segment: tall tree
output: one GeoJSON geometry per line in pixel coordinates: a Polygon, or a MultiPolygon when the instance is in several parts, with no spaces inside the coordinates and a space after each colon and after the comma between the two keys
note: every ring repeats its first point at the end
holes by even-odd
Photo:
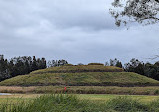
{"type": "Polygon", "coordinates": [[[107,65],[114,66],[122,68],[122,64],[116,57],[114,60],[110,59],[110,64],[107,63],[107,65]]]}
{"type": "Polygon", "coordinates": [[[139,74],[144,75],[144,63],[143,62],[138,60],[138,59],[133,58],[133,59],[130,60],[130,62],[125,64],[125,71],[130,72],[134,72],[139,74]]]}
{"type": "Polygon", "coordinates": [[[110,11],[111,15],[114,17],[116,22],[114,23],[118,26],[119,26],[123,23],[125,25],[130,22],[136,22],[144,25],[158,23],[159,21],[159,0],[114,0],[114,3],[113,1],[112,6],[115,8],[111,8],[110,11]]]}
{"type": "Polygon", "coordinates": [[[33,71],[38,69],[38,66],[37,61],[35,56],[33,56],[32,68],[31,66],[32,70],[33,71]]]}

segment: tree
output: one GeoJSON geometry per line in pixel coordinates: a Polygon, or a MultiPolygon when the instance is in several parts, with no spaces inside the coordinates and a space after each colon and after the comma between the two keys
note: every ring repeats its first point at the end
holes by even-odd
{"type": "Polygon", "coordinates": [[[3,58],[5,57],[2,55],[0,55],[0,81],[4,80],[7,76],[8,79],[10,76],[8,69],[8,60],[3,58]]]}
{"type": "Polygon", "coordinates": [[[35,56],[33,56],[32,68],[32,72],[33,71],[38,69],[37,61],[35,56]]]}
{"type": "Polygon", "coordinates": [[[69,63],[67,61],[62,59],[63,60],[58,60],[58,66],[68,65],[67,64],[69,63]]]}
{"type": "Polygon", "coordinates": [[[117,61],[116,57],[114,60],[110,59],[110,66],[115,66],[117,62],[117,61]]]}
{"type": "Polygon", "coordinates": [[[127,23],[132,22],[137,22],[137,23],[145,25],[150,24],[154,24],[159,22],[159,0],[114,0],[113,4],[112,2],[113,9],[110,9],[110,12],[113,17],[114,17],[116,22],[114,23],[118,26],[120,26],[122,24],[127,25],[127,23]]]}
{"type": "Polygon", "coordinates": [[[63,60],[54,60],[48,61],[47,65],[49,66],[47,67],[54,67],[66,65],[69,63],[67,61],[62,59],[63,60]]]}
{"type": "Polygon", "coordinates": [[[118,60],[115,66],[121,68],[122,68],[122,63],[118,60]]]}
{"type": "Polygon", "coordinates": [[[109,66],[109,63],[107,62],[105,62],[105,66],[109,66]]]}
{"type": "Polygon", "coordinates": [[[125,64],[125,71],[130,72],[134,72],[139,74],[144,75],[144,63],[143,62],[138,60],[138,59],[133,58],[133,59],[130,60],[130,62],[125,64]]]}
{"type": "Polygon", "coordinates": [[[110,59],[110,64],[106,63],[107,65],[114,66],[122,68],[122,64],[116,57],[114,60],[110,59]]]}

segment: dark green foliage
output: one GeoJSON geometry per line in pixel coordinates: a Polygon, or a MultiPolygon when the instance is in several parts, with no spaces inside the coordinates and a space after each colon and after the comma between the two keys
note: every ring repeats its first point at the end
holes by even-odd
{"type": "Polygon", "coordinates": [[[4,80],[5,78],[9,78],[10,77],[10,73],[8,71],[9,63],[8,65],[8,60],[3,58],[5,57],[2,55],[0,55],[0,80],[4,80]]]}
{"type": "Polygon", "coordinates": [[[132,58],[134,59],[131,59],[129,63],[126,63],[124,68],[125,70],[125,71],[129,72],[133,72],[146,76],[154,79],[159,80],[159,62],[154,63],[156,64],[151,64],[147,62],[148,63],[145,63],[141,61],[138,60],[138,59],[132,58]]]}
{"type": "MultiPolygon", "coordinates": [[[[116,57],[114,60],[110,59],[110,66],[115,66],[121,68],[122,68],[122,64],[116,57]]],[[[108,63],[105,64],[108,65],[108,63]]]]}
{"type": "Polygon", "coordinates": [[[4,59],[4,56],[2,55],[0,55],[0,81],[13,77],[19,75],[29,74],[31,72],[35,70],[41,69],[45,69],[46,67],[46,62],[45,58],[41,58],[41,60],[39,57],[37,60],[35,56],[33,56],[33,60],[29,55],[29,57],[25,56],[21,57],[16,57],[9,59],[11,60],[4,59]]]}
{"type": "Polygon", "coordinates": [[[144,63],[139,61],[140,60],[134,58],[130,60],[130,63],[126,63],[125,66],[125,70],[128,72],[133,72],[138,73],[142,75],[144,75],[144,63]]]}

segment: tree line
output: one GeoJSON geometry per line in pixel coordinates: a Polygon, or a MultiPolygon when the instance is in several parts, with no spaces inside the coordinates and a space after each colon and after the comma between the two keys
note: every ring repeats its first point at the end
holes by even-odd
{"type": "MultiPolygon", "coordinates": [[[[22,56],[16,57],[9,59],[4,58],[4,55],[0,55],[0,81],[13,77],[17,76],[18,75],[23,75],[28,74],[33,71],[41,69],[44,69],[50,67],[54,67],[66,65],[71,65],[73,64],[69,64],[68,61],[61,59],[62,60],[57,60],[45,61],[47,60],[43,57],[44,58],[36,58],[34,55],[33,57],[29,56],[22,56]]],[[[148,62],[144,63],[143,61],[139,61],[139,60],[134,58],[130,60],[130,62],[123,64],[122,63],[122,62],[115,58],[116,59],[110,59],[110,61],[109,62],[105,62],[105,66],[114,66],[122,68],[127,72],[133,72],[149,77],[154,79],[159,80],[159,61],[153,64],[148,62]]],[[[81,63],[80,63],[77,65],[85,65],[81,63]]]]}
{"type": "Polygon", "coordinates": [[[134,58],[130,60],[130,62],[123,64],[119,60],[115,58],[114,60],[110,59],[110,62],[106,62],[105,65],[106,66],[114,66],[119,67],[124,69],[124,71],[129,72],[133,72],[149,77],[154,79],[159,80],[159,61],[158,61],[153,64],[149,62],[144,63],[143,61],[139,61],[139,60],[134,58]]]}
{"type": "Polygon", "coordinates": [[[0,81],[13,77],[14,77],[18,75],[23,75],[28,74],[33,71],[41,69],[46,69],[44,68],[51,67],[60,66],[64,65],[68,63],[66,60],[56,60],[48,61],[48,63],[44,57],[42,58],[36,58],[34,55],[33,57],[29,56],[22,56],[16,57],[9,59],[4,58],[4,55],[0,55],[0,81]]]}

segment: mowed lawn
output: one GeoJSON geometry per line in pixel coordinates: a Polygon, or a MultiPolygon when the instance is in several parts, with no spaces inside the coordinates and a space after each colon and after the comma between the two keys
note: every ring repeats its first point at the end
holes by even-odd
{"type": "MultiPolygon", "coordinates": [[[[159,99],[159,96],[142,95],[113,95],[99,94],[101,95],[97,94],[73,94],[76,96],[80,99],[89,100],[93,102],[102,103],[106,102],[114,98],[122,96],[122,97],[126,97],[134,99],[136,99],[141,102],[146,103],[148,103],[155,100],[159,99]]],[[[11,95],[1,95],[0,98],[0,104],[8,102],[6,103],[10,104],[15,103],[22,101],[26,101],[33,100],[33,99],[42,95],[45,95],[43,94],[13,94],[11,95]]]]}

